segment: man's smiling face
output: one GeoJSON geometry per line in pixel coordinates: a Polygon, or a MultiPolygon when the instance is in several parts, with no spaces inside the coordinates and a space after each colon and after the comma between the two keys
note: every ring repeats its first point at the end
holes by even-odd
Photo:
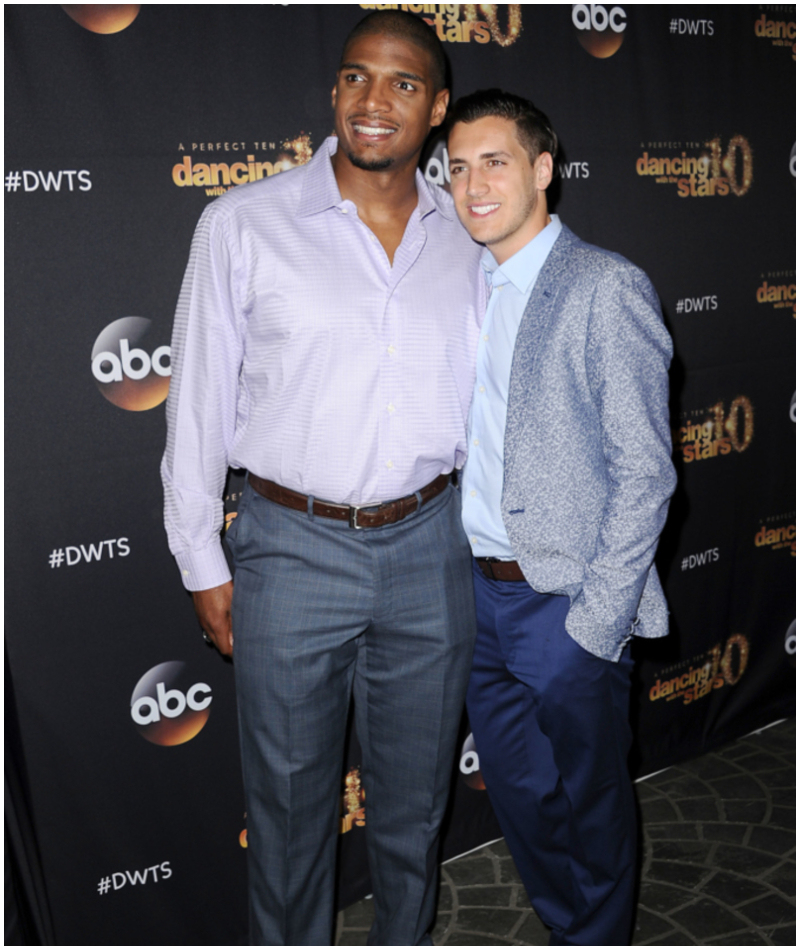
{"type": "Polygon", "coordinates": [[[502,263],[531,241],[549,222],[544,191],[551,181],[553,167],[552,158],[548,152],[541,153],[533,163],[528,152],[519,140],[514,121],[497,116],[487,116],[468,123],[457,122],[449,135],[448,148],[450,159],[451,191],[459,217],[474,240],[490,248],[498,262],[502,263]]]}
{"type": "Polygon", "coordinates": [[[435,91],[430,58],[425,50],[403,39],[386,34],[367,34],[355,39],[345,51],[332,95],[339,146],[356,168],[379,171],[416,160],[430,128],[442,124],[449,99],[447,90],[435,91]]]}

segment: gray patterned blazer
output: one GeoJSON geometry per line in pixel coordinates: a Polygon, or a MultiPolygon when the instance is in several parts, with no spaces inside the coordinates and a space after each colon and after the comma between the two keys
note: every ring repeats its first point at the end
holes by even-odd
{"type": "Polygon", "coordinates": [[[666,603],[653,560],[677,478],[671,460],[667,372],[672,354],[672,342],[663,324],[657,295],[646,274],[619,255],[587,244],[564,226],[536,281],[520,325],[512,361],[504,446],[505,462],[502,514],[508,537],[525,576],[535,591],[566,593],[572,602],[565,626],[574,640],[592,654],[615,662],[632,636],[663,637],[668,629],[666,603]]]}

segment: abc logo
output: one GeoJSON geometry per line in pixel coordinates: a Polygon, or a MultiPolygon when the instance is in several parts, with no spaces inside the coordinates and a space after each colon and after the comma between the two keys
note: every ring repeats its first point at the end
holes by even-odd
{"type": "Polygon", "coordinates": [[[424,166],[424,174],[427,181],[431,183],[442,187],[450,191],[449,157],[445,138],[437,138],[427,161],[424,166]]]}
{"type": "Polygon", "coordinates": [[[142,677],[136,685],[131,698],[131,716],[141,735],[150,742],[164,746],[173,746],[188,742],[202,730],[209,716],[212,699],[210,686],[201,682],[191,683],[185,671],[185,662],[173,661],[156,665],[142,677]]]}
{"type": "Polygon", "coordinates": [[[615,6],[608,9],[602,5],[575,4],[572,9],[572,22],[577,31],[577,37],[582,46],[595,58],[608,58],[615,54],[622,44],[626,27],[626,13],[622,7],[615,6]]]}
{"type": "Polygon", "coordinates": [[[105,328],[97,338],[92,351],[92,373],[103,396],[116,405],[127,410],[140,411],[151,409],[164,401],[168,393],[171,372],[170,347],[165,345],[150,349],[152,345],[149,335],[151,320],[141,317],[129,316],[115,321],[105,328]]]}
{"type": "Polygon", "coordinates": [[[459,762],[459,770],[463,781],[471,788],[478,790],[484,790],[486,787],[480,771],[480,766],[479,759],[474,740],[473,735],[470,733],[463,745],[459,762]]]}
{"type": "Polygon", "coordinates": [[[796,655],[796,620],[793,620],[786,633],[784,645],[786,653],[793,657],[796,655]]]}

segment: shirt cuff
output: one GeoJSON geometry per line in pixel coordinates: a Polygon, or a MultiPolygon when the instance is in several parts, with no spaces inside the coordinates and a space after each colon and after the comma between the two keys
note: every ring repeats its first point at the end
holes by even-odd
{"type": "Polygon", "coordinates": [[[225,584],[232,579],[231,573],[222,548],[221,542],[217,542],[202,550],[196,551],[184,552],[175,556],[184,586],[188,591],[196,591],[205,590],[225,584]]]}

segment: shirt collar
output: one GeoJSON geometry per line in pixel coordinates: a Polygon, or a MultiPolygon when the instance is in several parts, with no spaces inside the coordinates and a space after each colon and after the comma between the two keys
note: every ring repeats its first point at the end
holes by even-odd
{"type": "MultiPolygon", "coordinates": [[[[342,199],[334,174],[331,159],[338,149],[338,138],[330,135],[305,166],[307,170],[297,212],[298,217],[308,216],[333,208],[339,208],[352,203],[342,199]]],[[[417,211],[421,219],[434,211],[439,211],[446,219],[452,219],[452,214],[445,201],[437,201],[421,171],[417,168],[415,181],[418,198],[417,211]]]]}
{"type": "Polygon", "coordinates": [[[488,248],[483,252],[481,263],[490,286],[498,286],[505,283],[511,283],[522,294],[528,293],[536,279],[562,228],[558,215],[553,214],[549,224],[544,228],[527,244],[500,266],[488,248]]]}

